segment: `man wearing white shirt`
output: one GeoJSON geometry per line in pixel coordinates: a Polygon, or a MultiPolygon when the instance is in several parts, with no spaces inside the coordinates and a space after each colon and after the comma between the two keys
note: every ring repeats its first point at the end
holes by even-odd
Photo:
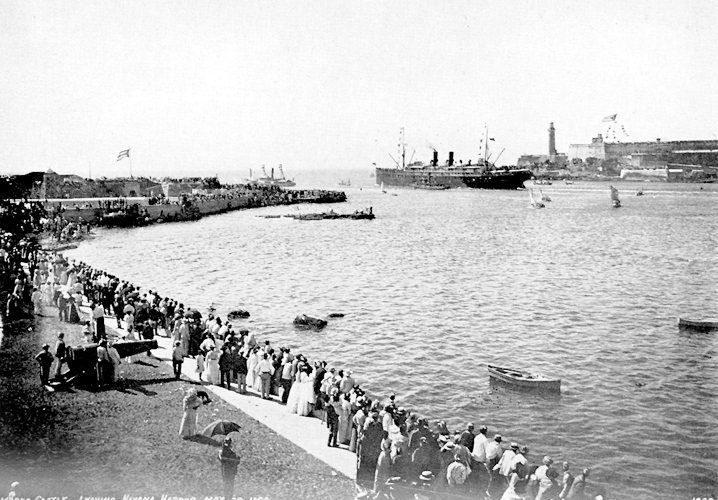
{"type": "Polygon", "coordinates": [[[496,434],[493,441],[489,442],[486,446],[486,468],[489,474],[489,478],[486,492],[487,494],[487,498],[492,498],[496,495],[500,496],[502,491],[506,489],[506,486],[501,479],[501,475],[498,469],[498,465],[503,455],[503,449],[501,445],[502,439],[501,435],[496,434]]]}
{"type": "Polygon", "coordinates": [[[265,353],[262,358],[259,362],[256,367],[256,374],[260,376],[261,381],[262,397],[264,399],[270,399],[269,393],[270,389],[270,383],[271,377],[274,372],[274,368],[272,364],[269,360],[267,354],[265,353]]]}
{"type": "Polygon", "coordinates": [[[507,483],[508,483],[512,462],[516,455],[518,450],[518,444],[512,441],[510,450],[505,450],[502,456],[498,463],[494,468],[498,470],[500,474],[506,478],[507,483]]]}
{"type": "Polygon", "coordinates": [[[92,317],[94,322],[95,330],[98,339],[105,338],[104,309],[101,303],[97,302],[92,304],[92,317]]]}
{"type": "Polygon", "coordinates": [[[488,444],[488,440],[486,436],[488,429],[485,425],[479,428],[479,433],[475,436],[472,451],[471,449],[472,462],[471,469],[473,470],[470,478],[472,483],[477,484],[479,483],[480,475],[482,474],[481,469],[485,469],[484,465],[486,461],[486,447],[488,444]]]}
{"type": "Polygon", "coordinates": [[[528,470],[528,463],[527,458],[529,450],[527,446],[524,445],[520,446],[518,451],[511,461],[510,470],[514,468],[517,463],[523,463],[525,470],[528,470]]]}

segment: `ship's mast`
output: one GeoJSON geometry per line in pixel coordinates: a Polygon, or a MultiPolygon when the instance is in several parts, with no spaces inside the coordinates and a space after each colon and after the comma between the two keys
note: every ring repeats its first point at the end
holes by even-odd
{"type": "Polygon", "coordinates": [[[405,151],[406,153],[404,138],[404,129],[402,126],[400,129],[399,148],[399,155],[401,156],[401,160],[402,164],[400,168],[405,169],[405,151]]]}
{"type": "Polygon", "coordinates": [[[484,163],[486,166],[487,160],[488,140],[488,128],[487,124],[485,124],[485,128],[484,147],[484,163]]]}

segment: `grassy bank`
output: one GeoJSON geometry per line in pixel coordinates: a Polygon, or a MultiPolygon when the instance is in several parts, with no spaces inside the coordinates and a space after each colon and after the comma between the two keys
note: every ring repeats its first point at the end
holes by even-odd
{"type": "MultiPolygon", "coordinates": [[[[46,341],[54,348],[57,332],[64,331],[67,345],[75,346],[82,343],[81,327],[58,321],[55,307],[45,307],[44,316],[16,321],[5,325],[0,354],[0,495],[6,496],[12,482],[17,481],[16,495],[27,498],[55,496],[66,496],[70,499],[85,496],[121,497],[126,494],[159,497],[163,494],[182,496],[222,495],[222,483],[218,455],[220,438],[185,441],[178,437],[184,391],[192,382],[174,380],[171,367],[156,359],[143,356],[138,363],[121,365],[123,378],[114,389],[101,391],[78,388],[49,394],[40,384],[37,363],[32,359],[46,341]]],[[[219,418],[236,422],[242,427],[241,432],[232,434],[235,451],[242,457],[234,490],[237,497],[267,497],[271,499],[347,499],[353,497],[353,483],[298,447],[219,398],[199,410],[199,429],[219,418]]]]}

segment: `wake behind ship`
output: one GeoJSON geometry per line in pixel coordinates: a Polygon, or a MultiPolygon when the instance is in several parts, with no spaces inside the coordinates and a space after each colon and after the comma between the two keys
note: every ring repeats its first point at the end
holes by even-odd
{"type": "MultiPolygon", "coordinates": [[[[487,149],[484,145],[484,157],[473,164],[471,162],[455,164],[453,152],[449,152],[449,158],[443,165],[439,165],[438,152],[434,150],[433,159],[427,166],[422,162],[416,162],[405,165],[404,161],[405,155],[404,131],[402,127],[400,134],[400,161],[396,161],[396,168],[376,167],[376,183],[392,186],[412,187],[418,189],[477,188],[484,189],[501,189],[512,190],[523,188],[525,181],[535,177],[529,169],[511,169],[507,167],[497,167],[487,159],[487,149]]],[[[488,141],[488,130],[486,130],[486,141],[481,141],[485,145],[488,141]]]]}

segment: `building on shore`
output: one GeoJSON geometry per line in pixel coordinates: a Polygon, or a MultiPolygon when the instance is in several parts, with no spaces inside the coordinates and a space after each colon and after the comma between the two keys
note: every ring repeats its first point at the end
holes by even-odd
{"type": "Polygon", "coordinates": [[[568,163],[568,159],[566,153],[558,153],[556,149],[555,130],[554,123],[551,121],[548,131],[548,154],[525,154],[520,156],[517,162],[517,168],[523,168],[530,169],[536,174],[542,174],[546,171],[552,171],[564,168],[568,163]]]}
{"type": "Polygon", "coordinates": [[[59,174],[49,168],[46,172],[38,171],[26,174],[3,177],[0,181],[0,185],[9,197],[18,198],[27,197],[33,199],[74,199],[124,197],[176,197],[180,195],[206,191],[207,181],[200,178],[184,180],[167,179],[163,182],[141,177],[137,178],[89,179],[73,174],[59,174]]]}
{"type": "Polygon", "coordinates": [[[588,144],[570,144],[568,157],[571,162],[580,161],[586,162],[592,159],[615,163],[620,171],[620,178],[636,180],[693,181],[718,178],[718,140],[661,141],[661,139],[649,142],[608,142],[599,134],[588,144]]]}

